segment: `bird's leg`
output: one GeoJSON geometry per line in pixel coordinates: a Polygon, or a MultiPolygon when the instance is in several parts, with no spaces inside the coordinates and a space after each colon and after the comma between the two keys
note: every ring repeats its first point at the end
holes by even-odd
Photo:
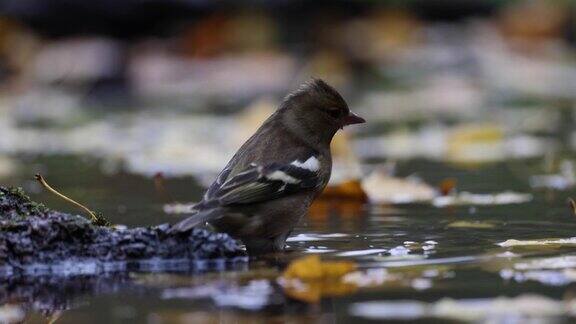
{"type": "Polygon", "coordinates": [[[284,243],[280,249],[276,240],[267,238],[243,238],[242,241],[243,241],[250,256],[254,256],[259,255],[276,252],[283,251],[284,243]]]}

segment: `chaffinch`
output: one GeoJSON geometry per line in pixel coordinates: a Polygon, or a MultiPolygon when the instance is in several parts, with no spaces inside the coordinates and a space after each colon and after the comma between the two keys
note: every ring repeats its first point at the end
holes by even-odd
{"type": "Polygon", "coordinates": [[[301,218],[306,214],[314,198],[320,194],[329,181],[332,165],[330,146],[331,140],[337,131],[347,125],[362,123],[366,121],[350,111],[346,102],[337,91],[322,80],[313,79],[286,96],[279,107],[239,149],[206,192],[202,200],[193,207],[193,215],[174,225],[172,230],[179,232],[187,231],[198,225],[207,223],[219,231],[224,232],[243,241],[250,255],[283,250],[287,238],[301,218]]]}

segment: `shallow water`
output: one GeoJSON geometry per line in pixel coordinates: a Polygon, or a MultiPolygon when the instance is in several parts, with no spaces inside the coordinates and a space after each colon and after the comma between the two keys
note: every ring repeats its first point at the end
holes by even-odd
{"type": "MultiPolygon", "coordinates": [[[[401,164],[398,172],[401,176],[416,173],[431,184],[455,176],[459,181],[459,189],[474,192],[499,192],[507,190],[534,193],[533,201],[527,203],[497,206],[463,206],[439,208],[426,204],[380,206],[350,202],[327,202],[328,206],[313,209],[308,218],[297,227],[288,243],[289,253],[238,263],[218,271],[195,269],[152,272],[134,271],[93,276],[41,277],[3,287],[2,294],[10,300],[0,311],[26,315],[31,323],[59,317],[57,323],[106,323],[239,322],[310,321],[331,322],[385,320],[519,321],[526,318],[563,322],[572,320],[576,257],[576,243],[503,247],[496,244],[510,239],[531,240],[576,237],[576,217],[567,206],[566,199],[576,194],[574,190],[559,192],[531,190],[525,170],[539,169],[540,160],[496,164],[472,169],[464,169],[437,162],[416,160],[401,164]],[[289,262],[302,256],[316,253],[327,259],[354,261],[359,269],[350,278],[352,286],[316,288],[314,300],[299,297],[285,287],[279,277],[289,262]],[[493,299],[507,296],[513,299],[493,299]]],[[[122,172],[107,175],[98,161],[70,156],[17,157],[21,172],[3,183],[24,186],[35,200],[45,202],[49,207],[75,212],[73,208],[43,192],[31,178],[33,172],[42,172],[52,185],[101,212],[113,222],[132,226],[173,222],[183,216],[167,215],[162,212],[164,202],[196,200],[202,193],[202,187],[192,178],[165,179],[166,195],[159,194],[151,179],[122,172]]]]}

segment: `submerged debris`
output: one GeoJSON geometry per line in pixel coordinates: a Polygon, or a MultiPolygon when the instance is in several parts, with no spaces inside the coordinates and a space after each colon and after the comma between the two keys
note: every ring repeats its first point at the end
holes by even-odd
{"type": "MultiPolygon", "coordinates": [[[[194,229],[187,232],[174,234],[169,232],[170,225],[166,224],[150,227],[140,227],[128,229],[114,228],[93,225],[90,221],[80,216],[54,211],[32,201],[19,189],[7,189],[0,186],[0,264],[13,268],[22,268],[28,265],[49,264],[70,260],[129,261],[152,259],[179,259],[198,260],[237,257],[245,254],[239,244],[226,234],[212,232],[202,229],[194,229]]],[[[0,265],[0,275],[7,273],[0,265]]]]}

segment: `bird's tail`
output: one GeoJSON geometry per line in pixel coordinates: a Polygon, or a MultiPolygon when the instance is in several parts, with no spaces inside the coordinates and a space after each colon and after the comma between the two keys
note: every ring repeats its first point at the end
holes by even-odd
{"type": "Polygon", "coordinates": [[[172,233],[181,232],[185,232],[191,229],[200,225],[204,225],[208,221],[213,218],[214,215],[217,214],[217,210],[213,209],[208,210],[199,211],[193,215],[179,222],[172,226],[171,231],[172,233]]]}

